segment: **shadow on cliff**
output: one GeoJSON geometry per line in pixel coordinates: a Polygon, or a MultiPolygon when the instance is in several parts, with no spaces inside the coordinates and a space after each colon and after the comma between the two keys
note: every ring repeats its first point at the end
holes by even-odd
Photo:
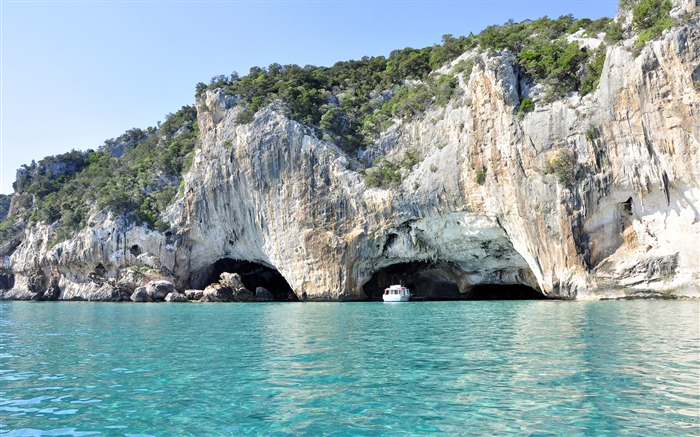
{"type": "Polygon", "coordinates": [[[473,284],[470,280],[470,276],[451,263],[440,261],[431,262],[415,261],[395,264],[378,270],[362,288],[369,300],[381,300],[384,289],[393,284],[402,284],[410,289],[414,300],[521,300],[548,299],[545,295],[534,289],[524,284],[497,284],[485,283],[473,284]]]}

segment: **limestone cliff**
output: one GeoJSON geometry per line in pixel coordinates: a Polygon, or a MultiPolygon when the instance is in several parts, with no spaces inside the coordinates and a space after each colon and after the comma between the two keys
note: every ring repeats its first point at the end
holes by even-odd
{"type": "Polygon", "coordinates": [[[69,241],[49,246],[50,225],[28,227],[19,246],[3,261],[3,298],[28,298],[47,293],[57,298],[119,300],[147,279],[171,279],[179,289],[206,287],[219,272],[214,265],[220,260],[249,261],[279,271],[298,298],[313,300],[357,300],[374,296],[387,282],[407,277],[438,292],[465,294],[480,284],[525,284],[550,297],[573,299],[663,296],[698,296],[700,288],[700,96],[700,25],[696,16],[680,24],[646,46],[636,58],[627,40],[609,48],[598,89],[582,98],[577,94],[549,103],[522,75],[513,56],[507,52],[467,52],[459,58],[475,60],[471,74],[458,76],[460,93],[448,105],[387,129],[361,156],[349,156],[330,141],[321,140],[309,127],[291,120],[274,104],[259,111],[249,125],[236,122],[241,109],[236,96],[209,90],[197,100],[200,143],[181,195],[166,213],[173,226],[163,233],[139,227],[102,212],[92,216],[88,226],[69,241]],[[381,156],[397,162],[410,153],[419,157],[416,165],[401,169],[401,183],[388,189],[367,186],[359,164],[381,156]],[[536,104],[534,112],[517,113],[521,101],[530,97],[536,104]],[[561,157],[569,165],[552,173],[551,164],[561,157]]]}

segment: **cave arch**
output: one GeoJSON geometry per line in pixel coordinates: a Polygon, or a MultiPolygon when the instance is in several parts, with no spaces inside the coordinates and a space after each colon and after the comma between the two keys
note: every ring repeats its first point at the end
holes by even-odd
{"type": "Polygon", "coordinates": [[[517,300],[548,299],[545,295],[531,287],[517,282],[508,284],[496,283],[474,283],[475,278],[481,278],[479,274],[475,275],[465,272],[452,262],[439,261],[412,261],[393,264],[377,270],[363,286],[363,290],[368,300],[380,300],[384,289],[393,284],[402,284],[412,290],[412,300],[517,300]]]}
{"type": "Polygon", "coordinates": [[[200,276],[195,280],[193,285],[203,288],[211,284],[219,282],[220,276],[223,272],[232,273],[236,273],[240,275],[243,285],[250,291],[255,294],[257,287],[263,287],[269,291],[277,301],[299,300],[290,285],[279,271],[263,264],[251,261],[228,258],[222,258],[213,263],[206,274],[200,276]]]}

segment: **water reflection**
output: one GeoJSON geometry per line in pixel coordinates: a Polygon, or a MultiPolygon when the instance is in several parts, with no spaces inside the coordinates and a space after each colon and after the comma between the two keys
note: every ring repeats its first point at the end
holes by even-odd
{"type": "Polygon", "coordinates": [[[55,429],[128,434],[224,434],[228,433],[279,434],[373,433],[524,434],[531,433],[580,434],[699,434],[700,316],[698,302],[557,302],[553,301],[485,302],[437,302],[390,305],[379,303],[331,303],[171,305],[127,305],[71,303],[1,303],[0,338],[1,370],[0,412],[4,426],[0,430],[55,429]]]}

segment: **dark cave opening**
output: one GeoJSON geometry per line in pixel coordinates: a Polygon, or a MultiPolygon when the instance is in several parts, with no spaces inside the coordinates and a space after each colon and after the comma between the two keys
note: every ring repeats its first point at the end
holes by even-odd
{"type": "Polygon", "coordinates": [[[227,258],[223,258],[215,262],[210,273],[203,284],[211,284],[219,282],[221,273],[227,272],[239,274],[245,288],[255,294],[258,287],[262,287],[267,290],[274,296],[275,300],[281,301],[298,300],[297,297],[288,283],[282,275],[277,270],[255,262],[239,260],[227,258]]]}
{"type": "Polygon", "coordinates": [[[480,284],[470,288],[465,297],[466,300],[542,300],[548,298],[538,291],[526,285],[518,284],[480,284]]]}
{"type": "Polygon", "coordinates": [[[374,273],[368,282],[364,284],[363,289],[369,300],[381,300],[384,289],[393,284],[402,284],[410,289],[413,297],[428,300],[454,300],[463,298],[460,292],[460,282],[464,283],[464,274],[456,267],[446,262],[420,261],[393,264],[374,273]]]}
{"type": "Polygon", "coordinates": [[[9,272],[0,272],[0,290],[9,290],[13,288],[14,286],[15,281],[15,277],[13,273],[9,272]]]}
{"type": "Polygon", "coordinates": [[[518,300],[547,299],[543,294],[526,285],[518,284],[486,284],[472,285],[469,280],[469,276],[458,267],[450,263],[442,261],[412,261],[414,262],[399,263],[388,266],[375,272],[363,288],[368,300],[382,300],[383,290],[393,284],[402,284],[410,289],[412,296],[411,300],[518,300]]]}

